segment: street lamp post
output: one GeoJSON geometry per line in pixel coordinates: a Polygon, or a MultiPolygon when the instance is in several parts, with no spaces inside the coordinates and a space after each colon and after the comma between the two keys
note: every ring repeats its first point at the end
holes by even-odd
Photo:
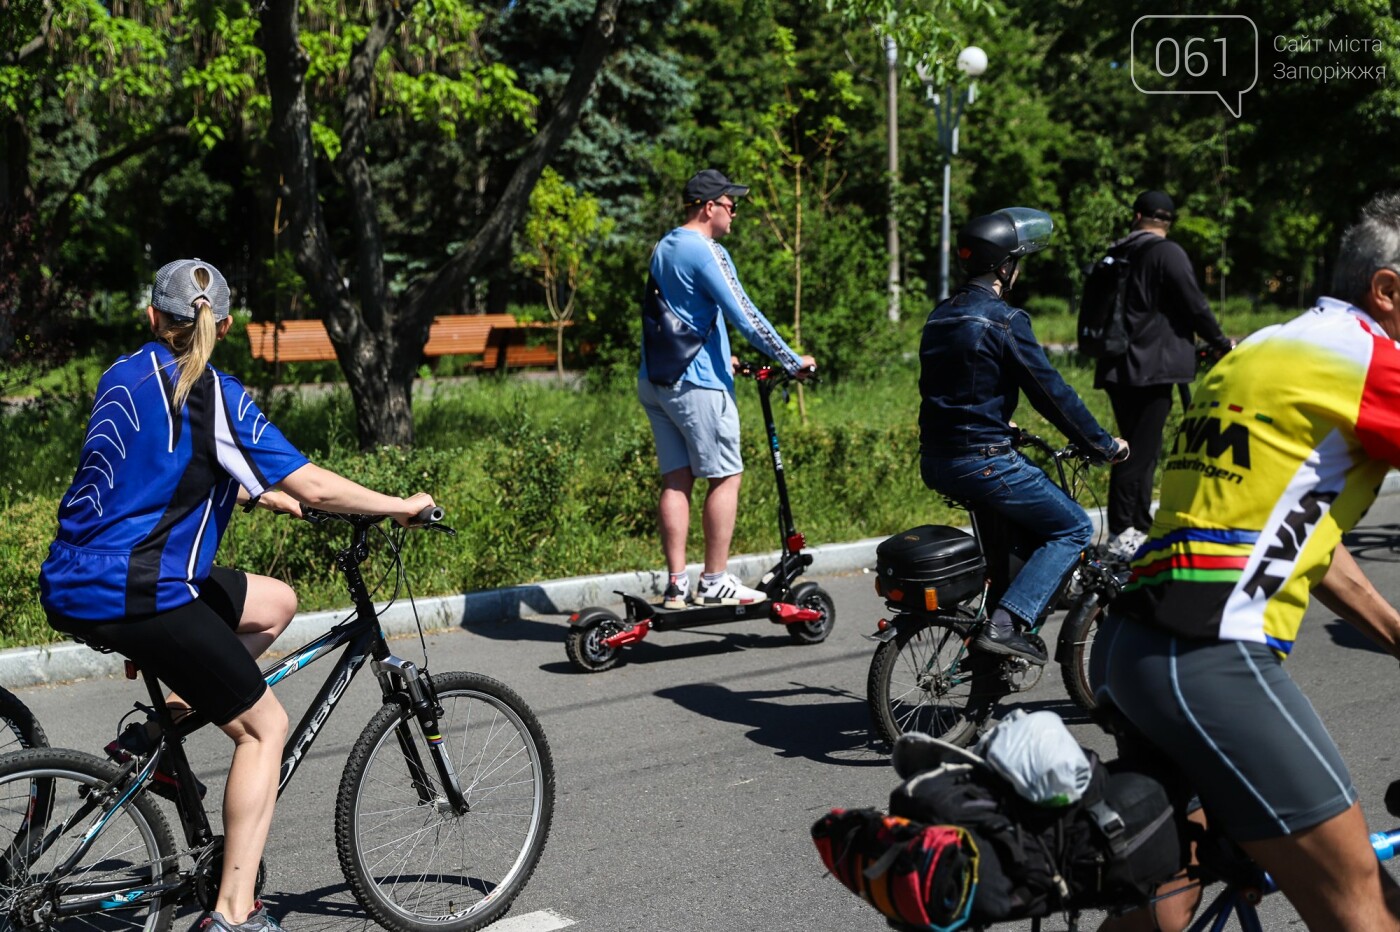
{"type": "Polygon", "coordinates": [[[976,100],[976,79],[987,70],[987,54],[977,46],[969,46],[961,51],[956,60],[957,69],[972,79],[965,93],[955,94],[954,82],[949,82],[940,93],[935,90],[933,73],[923,64],[917,65],[917,72],[926,89],[926,102],[934,109],[940,148],[942,152],[943,172],[938,301],[946,299],[949,293],[950,213],[951,161],[958,151],[959,122],[965,106],[976,100]]]}

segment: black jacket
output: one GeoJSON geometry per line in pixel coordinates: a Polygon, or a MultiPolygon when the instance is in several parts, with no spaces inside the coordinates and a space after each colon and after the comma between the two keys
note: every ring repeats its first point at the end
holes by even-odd
{"type": "Polygon", "coordinates": [[[921,339],[920,416],[921,454],[956,458],[976,448],[1008,443],[1015,431],[1008,425],[1023,392],[1033,407],[1077,445],[1099,452],[1106,460],[1116,452],[1116,441],[1096,421],[1081,400],[1048,361],[1033,332],[1027,311],[1009,306],[986,285],[974,280],[957,289],[928,316],[921,339]]]}
{"type": "Polygon", "coordinates": [[[1195,340],[1198,335],[1213,347],[1222,348],[1229,344],[1200,289],[1184,249],[1176,243],[1146,231],[1136,231],[1113,246],[1127,245],[1132,269],[1126,296],[1126,324],[1130,342],[1126,354],[1112,359],[1099,359],[1094,387],[1120,385],[1140,387],[1193,382],[1196,370],[1195,340]]]}

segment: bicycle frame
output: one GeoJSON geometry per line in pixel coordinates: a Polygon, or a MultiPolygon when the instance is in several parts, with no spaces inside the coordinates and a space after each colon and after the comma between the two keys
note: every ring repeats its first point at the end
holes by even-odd
{"type": "MultiPolygon", "coordinates": [[[[279,798],[356,673],[372,658],[385,702],[405,701],[420,724],[448,803],[457,815],[469,809],[439,732],[437,703],[428,679],[415,664],[391,654],[359,566],[368,558],[368,529],[378,522],[364,516],[345,516],[354,529],[352,544],[337,554],[336,565],[345,577],[355,606],[350,617],[262,673],[270,688],[344,645],[345,650],[284,746],[278,790],[279,798]]],[[[85,835],[82,842],[53,873],[61,877],[88,853],[113,815],[130,802],[153,776],[161,759],[178,782],[177,809],[188,847],[197,852],[216,840],[183,748],[183,738],[209,723],[207,717],[196,712],[172,723],[159,681],[151,671],[142,672],[163,731],[156,748],[132,778],[133,761],[112,786],[119,793],[104,806],[96,793],[63,824],[37,840],[26,838],[16,842],[41,848],[103,805],[104,812],[85,835]]],[[[77,899],[64,903],[59,915],[67,916],[142,906],[148,900],[174,892],[177,902],[190,895],[194,874],[184,873],[173,883],[160,884],[76,883],[65,890],[77,899]]],[[[405,720],[396,736],[421,803],[429,804],[433,799],[426,768],[405,720]]],[[[128,677],[135,678],[134,666],[128,665],[128,677]]]]}

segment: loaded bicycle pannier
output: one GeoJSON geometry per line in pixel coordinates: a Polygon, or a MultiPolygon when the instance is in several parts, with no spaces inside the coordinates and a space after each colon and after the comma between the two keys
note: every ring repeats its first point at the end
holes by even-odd
{"type": "Polygon", "coordinates": [[[980,851],[979,884],[969,916],[974,924],[1044,916],[1063,909],[1126,907],[1144,904],[1156,885],[1172,877],[1185,862],[1184,834],[1163,786],[1151,776],[1134,772],[1113,772],[1088,750],[1083,751],[1092,771],[1082,797],[1069,805],[1049,807],[1029,802],[986,763],[949,763],[904,781],[890,795],[890,813],[919,822],[957,825],[969,830],[980,851]]]}
{"type": "Polygon", "coordinates": [[[834,877],[891,920],[920,929],[954,930],[966,923],[979,876],[979,849],[968,831],[957,826],[925,825],[870,809],[847,810],[835,809],[812,826],[812,837],[823,862],[834,877]]]}
{"type": "Polygon", "coordinates": [[[939,525],[924,525],[904,531],[885,540],[877,548],[877,592],[887,600],[918,610],[933,611],[940,608],[949,609],[974,595],[983,588],[986,571],[985,559],[974,537],[956,528],[939,525]]]}

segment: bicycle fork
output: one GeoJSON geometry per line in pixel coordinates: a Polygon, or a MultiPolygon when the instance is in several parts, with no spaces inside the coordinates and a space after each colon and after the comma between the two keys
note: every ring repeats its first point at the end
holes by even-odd
{"type": "MultiPolygon", "coordinates": [[[[376,672],[387,697],[395,692],[394,679],[402,680],[407,693],[411,709],[421,729],[446,797],[445,803],[456,816],[467,813],[470,809],[440,732],[436,702],[426,678],[413,662],[391,656],[375,662],[376,672]]],[[[425,767],[406,721],[396,726],[396,736],[413,784],[423,805],[438,805],[425,767]]]]}

